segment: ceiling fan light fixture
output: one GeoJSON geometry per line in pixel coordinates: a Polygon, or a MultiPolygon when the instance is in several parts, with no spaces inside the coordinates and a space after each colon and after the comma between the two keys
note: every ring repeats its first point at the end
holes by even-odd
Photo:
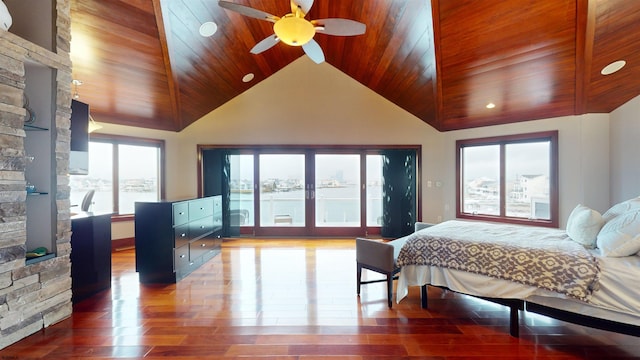
{"type": "Polygon", "coordinates": [[[603,68],[601,71],[602,76],[603,75],[609,75],[614,73],[618,71],[623,68],[626,64],[626,61],[622,60],[620,60],[611,63],[603,68]]]}
{"type": "Polygon", "coordinates": [[[283,17],[276,22],[273,27],[275,33],[280,40],[286,44],[293,46],[301,46],[309,42],[314,36],[316,31],[314,25],[303,18],[297,17],[292,14],[288,14],[287,16],[283,17]]]}

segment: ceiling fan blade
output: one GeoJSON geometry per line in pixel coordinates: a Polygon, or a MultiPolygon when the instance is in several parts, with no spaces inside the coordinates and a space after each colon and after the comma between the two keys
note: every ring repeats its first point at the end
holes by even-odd
{"type": "Polygon", "coordinates": [[[260,10],[249,7],[231,2],[222,0],[218,1],[219,6],[224,8],[241,14],[246,16],[268,21],[275,23],[280,18],[278,17],[260,10]]]}
{"type": "Polygon", "coordinates": [[[250,51],[253,54],[258,54],[267,50],[279,43],[280,39],[274,34],[264,39],[255,45],[250,51]]]}
{"type": "Polygon", "coordinates": [[[291,0],[291,6],[292,12],[294,15],[299,7],[304,16],[305,15],[306,15],[312,6],[314,1],[315,0],[291,0]]]}
{"type": "Polygon", "coordinates": [[[315,40],[311,39],[307,44],[302,45],[302,47],[307,56],[316,63],[319,64],[325,61],[324,53],[319,45],[315,40]]]}
{"type": "Polygon", "coordinates": [[[326,19],[319,19],[311,21],[314,26],[316,26],[316,31],[323,34],[343,36],[351,36],[364,34],[366,30],[366,25],[357,21],[348,19],[334,18],[328,18],[326,19]]]}

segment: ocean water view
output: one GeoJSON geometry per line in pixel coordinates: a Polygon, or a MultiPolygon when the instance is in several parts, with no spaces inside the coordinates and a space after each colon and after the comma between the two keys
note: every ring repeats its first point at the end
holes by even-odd
{"type": "MultiPolygon", "coordinates": [[[[327,187],[316,189],[314,196],[315,200],[315,226],[353,227],[360,226],[360,196],[359,185],[346,185],[339,187],[327,187]]],[[[276,192],[263,192],[260,197],[260,226],[304,226],[305,218],[305,204],[306,190],[299,189],[295,190],[276,192]]],[[[367,225],[372,226],[380,225],[379,220],[382,215],[382,186],[367,186],[367,225]]],[[[244,211],[248,216],[243,225],[251,226],[255,224],[254,200],[253,193],[231,192],[231,209],[244,211]]]]}
{"type": "MultiPolygon", "coordinates": [[[[316,189],[315,196],[316,226],[360,226],[360,194],[358,185],[347,185],[339,187],[327,187],[316,189]]],[[[263,192],[260,201],[260,226],[304,226],[305,214],[305,202],[306,190],[296,189],[288,191],[263,192]]],[[[367,186],[367,226],[379,226],[382,214],[382,189],[380,185],[367,186]]],[[[248,215],[242,226],[255,226],[255,217],[253,193],[231,192],[231,210],[241,210],[248,215]]],[[[124,191],[119,191],[120,214],[129,214],[134,212],[134,205],[136,201],[156,201],[156,193],[152,191],[124,191]]],[[[90,211],[101,213],[112,212],[113,207],[112,192],[96,189],[90,211]]],[[[84,196],[88,189],[76,189],[69,194],[73,212],[77,212],[84,196]]]]}

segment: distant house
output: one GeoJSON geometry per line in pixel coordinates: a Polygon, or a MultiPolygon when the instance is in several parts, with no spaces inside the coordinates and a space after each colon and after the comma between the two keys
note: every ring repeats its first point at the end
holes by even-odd
{"type": "Polygon", "coordinates": [[[480,177],[469,181],[466,188],[467,194],[474,198],[488,198],[493,197],[498,195],[499,190],[498,188],[499,184],[497,180],[484,177],[480,177]]]}
{"type": "Polygon", "coordinates": [[[518,202],[522,202],[526,203],[530,202],[532,198],[543,197],[548,197],[549,193],[548,183],[549,184],[548,176],[536,174],[538,175],[519,175],[513,184],[510,192],[509,192],[511,200],[518,202]]]}

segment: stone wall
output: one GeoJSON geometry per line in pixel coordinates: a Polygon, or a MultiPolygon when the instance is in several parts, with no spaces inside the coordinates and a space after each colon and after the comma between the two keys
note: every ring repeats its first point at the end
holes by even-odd
{"type": "Polygon", "coordinates": [[[9,32],[0,30],[0,349],[7,346],[71,315],[70,239],[71,233],[69,194],[68,163],[70,140],[71,88],[70,33],[70,0],[57,0],[56,5],[56,53],[33,44],[9,32]],[[25,176],[26,162],[24,144],[26,134],[23,127],[26,111],[23,107],[23,94],[25,87],[25,61],[38,63],[56,70],[55,130],[55,152],[52,156],[57,180],[56,188],[51,190],[57,209],[53,220],[56,224],[56,257],[29,265],[25,265],[27,230],[25,176]]]}

